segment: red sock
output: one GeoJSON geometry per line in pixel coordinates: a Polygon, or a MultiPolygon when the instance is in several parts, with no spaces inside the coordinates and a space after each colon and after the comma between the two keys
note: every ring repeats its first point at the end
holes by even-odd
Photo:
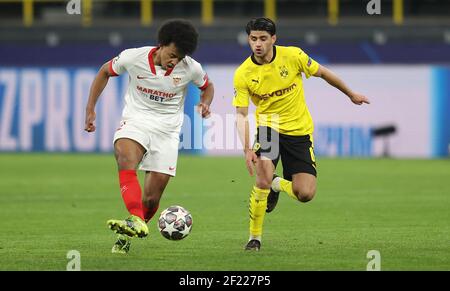
{"type": "Polygon", "coordinates": [[[159,203],[156,207],[150,208],[149,208],[144,205],[143,206],[143,212],[145,220],[145,222],[147,222],[154,216],[157,211],[159,207],[159,203]]]}
{"type": "Polygon", "coordinates": [[[144,219],[142,204],[142,194],[140,185],[137,177],[136,170],[120,170],[119,172],[120,190],[125,204],[130,214],[135,215],[143,219],[144,219]]]}

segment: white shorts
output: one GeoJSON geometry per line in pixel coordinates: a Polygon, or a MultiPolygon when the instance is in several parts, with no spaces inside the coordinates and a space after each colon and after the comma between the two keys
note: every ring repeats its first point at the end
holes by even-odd
{"type": "Polygon", "coordinates": [[[146,152],[139,166],[139,170],[157,172],[167,174],[171,176],[175,176],[176,172],[177,161],[178,155],[179,135],[175,133],[165,133],[159,132],[152,126],[147,125],[141,121],[133,120],[125,120],[127,121],[122,121],[120,126],[116,131],[114,137],[114,144],[118,139],[125,138],[132,139],[140,144],[145,148],[146,152]]]}

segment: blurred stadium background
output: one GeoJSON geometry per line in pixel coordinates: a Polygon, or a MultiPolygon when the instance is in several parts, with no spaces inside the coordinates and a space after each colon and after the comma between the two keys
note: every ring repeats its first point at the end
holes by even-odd
{"type": "MultiPolygon", "coordinates": [[[[109,257],[109,244],[112,240],[102,224],[112,215],[125,215],[118,193],[111,141],[120,117],[122,97],[128,81],[127,77],[112,78],[97,106],[97,131],[95,135],[83,132],[85,106],[90,85],[99,67],[126,48],[156,44],[156,32],[161,23],[170,18],[185,18],[193,21],[200,31],[199,47],[193,57],[203,64],[215,86],[214,115],[210,120],[199,121],[192,108],[198,100],[196,88],[190,88],[185,108],[187,118],[183,128],[181,147],[182,153],[195,155],[181,155],[178,176],[168,188],[163,206],[180,203],[194,212],[194,233],[184,246],[199,256],[197,261],[187,258],[174,269],[188,270],[365,269],[365,252],[372,247],[391,255],[391,260],[383,261],[387,269],[449,269],[449,214],[450,86],[450,0],[159,0],[0,0],[0,163],[1,224],[5,234],[1,236],[2,269],[65,269],[65,252],[72,248],[81,249],[86,269],[168,269],[163,260],[170,256],[161,237],[155,243],[159,255],[144,252],[153,248],[139,241],[132,261],[124,262],[109,257]],[[339,92],[320,80],[312,79],[305,82],[306,99],[315,122],[315,151],[321,165],[318,200],[304,209],[282,197],[280,211],[267,218],[267,241],[277,246],[261,257],[246,257],[239,264],[242,244],[247,235],[246,200],[252,179],[246,176],[235,131],[231,101],[233,94],[232,78],[235,69],[250,53],[244,28],[250,17],[268,16],[277,21],[278,44],[299,46],[320,63],[336,71],[351,88],[368,96],[373,104],[356,108],[339,92]],[[318,258],[314,248],[304,250],[301,263],[291,259],[290,251],[297,252],[296,239],[289,241],[288,215],[298,215],[305,223],[301,232],[307,234],[299,243],[319,244],[324,253],[318,258]],[[225,232],[210,231],[208,224],[216,223],[212,217],[219,214],[229,219],[218,226],[225,232]],[[224,253],[203,250],[216,244],[211,236],[222,236],[224,253]],[[19,231],[6,222],[12,217],[29,227],[19,231]],[[195,183],[195,173],[212,181],[200,189],[195,183]],[[37,247],[28,240],[41,241],[43,236],[47,243],[37,247]],[[26,217],[17,217],[16,209],[23,209],[26,217]],[[46,224],[50,222],[60,229],[56,232],[46,224]],[[211,205],[227,205],[226,210],[211,205]],[[412,238],[404,244],[404,235],[412,238]],[[286,236],[282,239],[277,236],[280,232],[286,236]],[[49,215],[61,220],[56,223],[49,215]],[[286,255],[275,256],[271,251],[286,255]]],[[[184,253],[176,251],[178,257],[184,258],[184,253]]]]}

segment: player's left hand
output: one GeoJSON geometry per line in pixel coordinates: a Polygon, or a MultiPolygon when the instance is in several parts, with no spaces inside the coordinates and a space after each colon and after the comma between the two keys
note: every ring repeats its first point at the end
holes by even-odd
{"type": "Polygon", "coordinates": [[[361,94],[353,92],[349,95],[349,97],[354,104],[358,105],[362,105],[363,103],[370,104],[370,103],[369,99],[365,96],[361,94]]]}
{"type": "Polygon", "coordinates": [[[201,118],[206,118],[210,117],[211,112],[210,111],[210,106],[208,104],[204,103],[200,103],[197,105],[197,109],[198,113],[203,117],[201,118]]]}

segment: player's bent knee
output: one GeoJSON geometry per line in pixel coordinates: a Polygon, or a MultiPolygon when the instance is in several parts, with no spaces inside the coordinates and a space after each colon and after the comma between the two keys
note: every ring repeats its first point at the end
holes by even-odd
{"type": "Polygon", "coordinates": [[[271,185],[271,180],[261,180],[256,182],[256,187],[260,188],[261,189],[270,189],[271,185]]]}
{"type": "Polygon", "coordinates": [[[311,201],[314,197],[315,194],[313,193],[306,193],[303,195],[298,196],[299,200],[300,201],[304,203],[311,201]]]}
{"type": "Polygon", "coordinates": [[[293,189],[294,194],[296,195],[299,201],[305,203],[310,201],[314,198],[315,194],[315,189],[293,189]]]}
{"type": "Polygon", "coordinates": [[[119,170],[134,169],[136,168],[138,163],[132,159],[130,159],[126,156],[124,155],[116,154],[116,159],[119,170]]]}
{"type": "Polygon", "coordinates": [[[133,157],[133,155],[127,154],[119,148],[116,148],[114,153],[119,170],[137,169],[136,168],[140,161],[133,157]]]}

